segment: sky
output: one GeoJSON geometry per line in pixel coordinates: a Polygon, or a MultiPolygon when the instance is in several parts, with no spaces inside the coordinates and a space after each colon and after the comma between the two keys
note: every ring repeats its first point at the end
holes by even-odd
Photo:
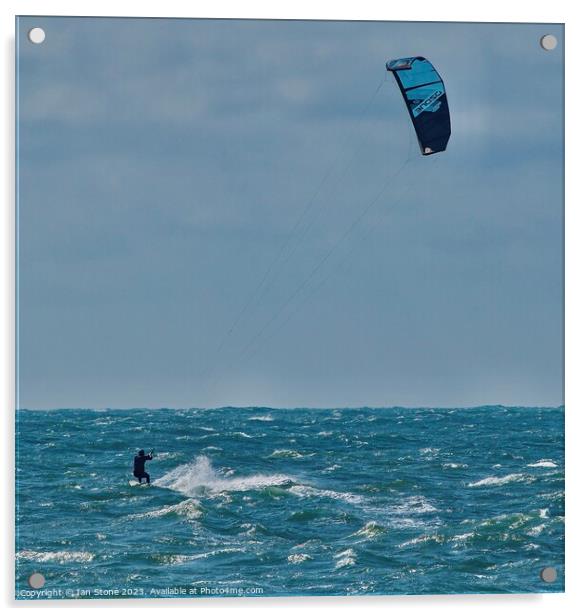
{"type": "Polygon", "coordinates": [[[563,25],[529,24],[259,21],[24,17],[17,20],[17,114],[17,407],[22,408],[106,408],[259,406],[289,407],[561,405],[563,398],[563,25]],[[388,59],[422,54],[433,62],[446,83],[453,133],[446,152],[422,158],[398,88],[384,66],[388,59]],[[33,25],[46,29],[45,43],[33,46],[26,34],[33,25]],[[538,39],[548,32],[560,39],[554,52],[541,49],[538,39]]]}

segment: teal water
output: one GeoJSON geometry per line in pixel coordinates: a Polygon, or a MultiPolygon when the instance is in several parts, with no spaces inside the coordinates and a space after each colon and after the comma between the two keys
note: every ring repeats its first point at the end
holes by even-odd
{"type": "Polygon", "coordinates": [[[563,591],[564,525],[563,408],[508,408],[499,406],[468,409],[275,409],[259,408],[18,411],[17,416],[17,477],[16,592],[18,598],[35,598],[26,581],[32,572],[43,572],[45,597],[236,595],[276,595],[559,592],[563,591]],[[130,486],[132,459],[138,448],[155,449],[155,459],[146,466],[155,484],[149,487],[130,486]],[[544,566],[555,566],[559,578],[550,585],[538,576],[544,566]]]}

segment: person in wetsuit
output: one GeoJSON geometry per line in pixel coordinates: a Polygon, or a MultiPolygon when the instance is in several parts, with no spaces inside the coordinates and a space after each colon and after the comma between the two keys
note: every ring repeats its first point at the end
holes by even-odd
{"type": "Polygon", "coordinates": [[[144,450],[140,450],[134,458],[133,474],[139,481],[139,483],[142,483],[142,478],[146,479],[146,483],[150,484],[150,476],[145,470],[145,462],[153,459],[152,451],[150,454],[146,455],[144,450]]]}

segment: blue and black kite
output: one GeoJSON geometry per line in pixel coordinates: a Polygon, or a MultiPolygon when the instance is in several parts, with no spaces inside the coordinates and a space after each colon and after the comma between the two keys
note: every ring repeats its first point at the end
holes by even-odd
{"type": "Polygon", "coordinates": [[[393,73],[399,86],[408,109],[416,132],[422,154],[427,155],[445,151],[451,132],[450,117],[445,88],[443,81],[431,63],[423,57],[413,57],[390,60],[386,65],[387,70],[393,73]]]}

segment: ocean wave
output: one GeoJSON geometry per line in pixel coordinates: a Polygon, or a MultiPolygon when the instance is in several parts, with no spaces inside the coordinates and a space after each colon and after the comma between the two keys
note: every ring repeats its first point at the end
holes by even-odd
{"type": "Polygon", "coordinates": [[[191,561],[195,558],[189,555],[173,554],[152,554],[150,558],[159,564],[166,565],[170,565],[183,564],[191,561]]]}
{"type": "Polygon", "coordinates": [[[526,465],[529,467],[557,468],[557,464],[553,460],[547,459],[541,459],[534,463],[528,464],[526,465]]]}
{"type": "Polygon", "coordinates": [[[480,530],[489,527],[497,527],[511,530],[515,530],[525,526],[528,522],[537,516],[520,512],[508,513],[498,515],[490,518],[484,519],[478,522],[474,522],[480,530]]]}
{"type": "Polygon", "coordinates": [[[422,456],[429,458],[429,459],[436,456],[440,451],[440,449],[431,447],[425,447],[427,448],[423,448],[419,449],[419,454],[422,456]]]}
{"type": "Polygon", "coordinates": [[[552,501],[560,501],[564,498],[565,494],[563,490],[559,490],[561,491],[557,491],[548,493],[543,493],[538,495],[537,498],[552,501]]]}
{"type": "Polygon", "coordinates": [[[244,530],[239,534],[246,535],[250,537],[254,537],[259,534],[260,535],[268,535],[268,530],[260,523],[246,523],[240,524],[240,528],[244,530]]]}
{"type": "Polygon", "coordinates": [[[466,487],[502,486],[509,483],[520,482],[527,482],[531,479],[529,476],[521,473],[514,473],[500,477],[494,476],[490,476],[477,481],[468,483],[466,487]]]}
{"type": "Polygon", "coordinates": [[[451,544],[453,547],[462,546],[472,540],[478,535],[473,531],[463,533],[447,537],[442,534],[424,534],[405,541],[397,546],[400,548],[406,548],[425,543],[446,544],[451,544]]]}
{"type": "Polygon", "coordinates": [[[390,527],[399,530],[415,529],[420,528],[427,529],[433,526],[437,526],[440,522],[436,522],[432,524],[429,521],[407,517],[401,518],[395,518],[389,522],[390,527]]]}
{"type": "Polygon", "coordinates": [[[52,562],[56,562],[60,564],[75,563],[87,563],[92,561],[96,557],[93,553],[85,551],[78,551],[70,552],[66,551],[46,552],[41,552],[30,550],[22,550],[16,554],[16,559],[21,560],[32,561],[41,563],[52,562]]]}
{"type": "Polygon", "coordinates": [[[356,564],[357,554],[353,549],[347,549],[335,555],[335,568],[338,569],[343,567],[352,566],[356,564]]]}
{"type": "Polygon", "coordinates": [[[242,554],[248,551],[244,548],[229,547],[225,548],[219,548],[215,550],[211,550],[207,552],[202,552],[199,554],[194,554],[190,560],[201,560],[206,558],[210,558],[216,556],[221,556],[224,554],[242,554]]]}
{"type": "Polygon", "coordinates": [[[279,449],[273,451],[269,457],[274,458],[287,458],[294,459],[306,457],[302,454],[294,450],[286,449],[279,449]]]}
{"type": "Polygon", "coordinates": [[[469,532],[468,532],[460,534],[454,536],[449,539],[449,542],[457,544],[464,544],[475,536],[475,534],[473,531],[469,532]]]}
{"type": "Polygon", "coordinates": [[[194,555],[192,558],[192,560],[206,559],[212,557],[227,554],[245,553],[248,551],[243,547],[228,547],[224,548],[221,548],[198,554],[194,555]]]}
{"type": "Polygon", "coordinates": [[[159,479],[154,482],[156,486],[169,489],[190,496],[196,496],[205,492],[219,493],[224,492],[236,492],[262,489],[268,487],[286,485],[295,482],[292,478],[284,474],[264,475],[256,475],[226,478],[219,475],[214,469],[206,456],[197,456],[192,462],[175,468],[159,479]]]}
{"type": "Polygon", "coordinates": [[[398,544],[398,548],[404,548],[409,547],[423,543],[433,542],[436,543],[443,543],[445,540],[443,536],[436,534],[426,534],[411,539],[398,544]]]}
{"type": "Polygon", "coordinates": [[[525,537],[536,537],[551,528],[553,524],[558,524],[557,516],[552,518],[546,508],[527,513],[514,513],[502,514],[478,521],[472,520],[465,520],[461,523],[475,526],[469,531],[473,533],[472,541],[478,538],[485,542],[497,540],[502,542],[513,541],[517,543],[525,542],[525,537]]]}
{"type": "Polygon", "coordinates": [[[305,485],[295,485],[290,487],[288,491],[293,494],[300,497],[323,497],[347,502],[352,504],[356,504],[362,502],[362,497],[354,494],[343,492],[339,492],[327,489],[320,489],[305,485]]]}
{"type": "Polygon", "coordinates": [[[289,449],[279,449],[273,451],[269,458],[279,458],[298,459],[314,457],[317,454],[313,453],[301,453],[295,450],[289,449]]]}
{"type": "Polygon", "coordinates": [[[180,454],[177,452],[169,452],[166,451],[162,452],[158,452],[156,455],[157,460],[164,460],[173,459],[179,457],[180,454]]]}
{"type": "Polygon", "coordinates": [[[438,527],[443,522],[436,516],[432,515],[440,510],[423,496],[416,495],[404,498],[399,502],[395,502],[391,504],[383,504],[375,505],[368,502],[363,508],[364,513],[379,519],[385,518],[387,527],[393,528],[398,530],[423,528],[430,529],[433,527],[438,527]]]}
{"type": "Polygon", "coordinates": [[[225,554],[242,553],[246,551],[244,548],[231,547],[227,547],[196,554],[187,555],[185,554],[156,554],[152,556],[152,559],[161,564],[174,565],[208,558],[225,554]]]}
{"type": "Polygon", "coordinates": [[[94,420],[93,425],[96,426],[108,426],[112,424],[116,421],[114,418],[99,418],[94,420]]]}
{"type": "Polygon", "coordinates": [[[193,499],[189,499],[176,504],[163,507],[159,509],[129,515],[127,519],[146,519],[157,518],[173,514],[192,520],[201,517],[203,513],[199,502],[193,499]]]}
{"type": "Polygon", "coordinates": [[[405,499],[400,503],[392,506],[388,509],[390,513],[405,515],[406,514],[421,514],[437,512],[439,510],[433,505],[423,496],[412,496],[405,499]]]}
{"type": "Polygon", "coordinates": [[[287,559],[289,563],[294,564],[299,564],[305,561],[313,559],[312,558],[309,554],[301,553],[296,553],[298,554],[293,554],[289,555],[287,559]]]}
{"type": "Polygon", "coordinates": [[[352,536],[357,536],[366,538],[371,540],[380,535],[384,534],[386,531],[385,527],[381,526],[377,522],[373,521],[368,521],[362,528],[355,532],[352,536]]]}
{"type": "Polygon", "coordinates": [[[527,535],[535,537],[539,535],[546,529],[547,525],[544,523],[537,525],[526,531],[527,535]]]}

